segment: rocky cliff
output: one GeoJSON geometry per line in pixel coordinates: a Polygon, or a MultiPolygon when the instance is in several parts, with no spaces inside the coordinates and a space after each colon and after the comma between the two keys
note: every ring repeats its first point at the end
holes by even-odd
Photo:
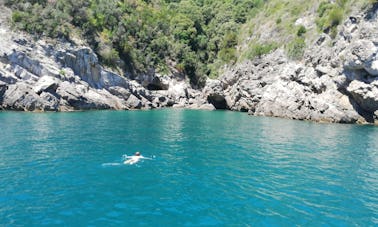
{"type": "Polygon", "coordinates": [[[374,123],[378,117],[378,19],[375,9],[350,17],[340,26],[338,35],[332,40],[326,33],[321,35],[312,43],[308,43],[303,60],[297,61],[289,59],[282,48],[253,60],[245,61],[228,67],[217,80],[208,79],[206,86],[201,91],[192,89],[188,81],[175,75],[141,74],[132,79],[128,76],[115,73],[101,66],[97,57],[90,48],[61,41],[45,39],[36,40],[29,35],[11,30],[7,22],[10,13],[1,5],[3,9],[0,18],[0,109],[38,111],[62,111],[96,109],[146,109],[166,107],[198,108],[205,109],[224,109],[247,112],[252,115],[282,117],[286,118],[324,122],[353,123],[374,123]]]}
{"type": "Polygon", "coordinates": [[[378,20],[376,10],[372,8],[370,11],[351,16],[339,28],[339,32],[335,39],[331,39],[328,35],[323,34],[313,43],[308,44],[303,60],[299,61],[293,61],[287,58],[283,49],[279,49],[268,55],[252,61],[245,61],[227,69],[218,80],[209,80],[204,91],[208,101],[218,108],[247,112],[252,115],[272,116],[285,118],[326,122],[351,123],[374,123],[378,117],[378,58],[377,54],[378,36],[378,20]]]}
{"type": "Polygon", "coordinates": [[[120,75],[104,68],[100,63],[95,53],[89,47],[76,45],[71,43],[43,38],[38,40],[27,34],[17,31],[12,31],[8,23],[10,12],[6,7],[0,5],[1,10],[0,21],[0,109],[32,111],[63,111],[97,109],[146,109],[166,107],[170,106],[207,109],[214,109],[212,105],[207,104],[205,100],[200,98],[200,92],[191,88],[187,80],[183,79],[178,79],[172,75],[161,75],[152,73],[148,75],[142,74],[132,81],[127,75],[120,75]]]}

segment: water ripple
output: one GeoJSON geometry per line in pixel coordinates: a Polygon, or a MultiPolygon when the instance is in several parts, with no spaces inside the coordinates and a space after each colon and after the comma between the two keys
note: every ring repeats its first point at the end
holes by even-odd
{"type": "Polygon", "coordinates": [[[203,225],[268,226],[355,226],[378,226],[378,152],[378,128],[365,126],[318,124],[271,118],[257,118],[238,113],[173,110],[119,112],[106,111],[94,112],[43,114],[0,113],[1,126],[0,137],[0,226],[35,225],[100,226],[104,225],[193,226],[203,225]],[[138,150],[146,157],[156,156],[156,158],[130,166],[120,165],[122,154],[131,154],[138,150]]]}

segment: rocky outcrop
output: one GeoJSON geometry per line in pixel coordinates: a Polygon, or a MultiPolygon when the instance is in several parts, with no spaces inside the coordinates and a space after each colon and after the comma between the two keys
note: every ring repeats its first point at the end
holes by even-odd
{"type": "Polygon", "coordinates": [[[352,123],[357,121],[360,116],[355,112],[346,95],[340,92],[330,76],[326,74],[319,75],[316,68],[305,66],[304,64],[291,62],[287,60],[283,50],[279,50],[274,53],[266,57],[263,61],[250,61],[240,64],[236,67],[228,70],[221,78],[219,82],[211,83],[206,86],[208,99],[215,97],[219,100],[225,100],[226,104],[221,107],[226,107],[231,110],[248,112],[253,115],[282,117],[294,119],[319,121],[338,122],[345,122],[352,123]]]}
{"type": "Polygon", "coordinates": [[[101,65],[95,53],[89,48],[85,46],[78,46],[71,43],[45,39],[35,41],[29,35],[18,32],[12,32],[4,19],[11,13],[0,3],[2,14],[0,18],[0,109],[31,111],[64,111],[98,109],[146,109],[168,107],[172,106],[211,109],[209,105],[205,106],[206,100],[202,100],[199,91],[193,90],[187,80],[169,75],[161,75],[153,72],[149,74],[141,74],[132,79],[125,74],[120,75],[105,68],[101,65]]]}
{"type": "Polygon", "coordinates": [[[278,49],[274,52],[256,59],[238,63],[225,69],[223,74],[216,80],[208,79],[206,85],[201,91],[193,89],[186,79],[173,70],[171,74],[164,75],[152,71],[130,77],[125,72],[120,75],[105,68],[100,64],[96,55],[89,47],[53,40],[33,40],[26,34],[11,32],[4,22],[0,23],[0,109],[35,111],[65,111],[95,109],[146,109],[167,107],[180,108],[205,109],[209,110],[220,109],[247,112],[252,115],[282,117],[293,119],[345,123],[372,123],[378,120],[378,21],[376,13],[370,11],[368,16],[363,14],[351,17],[339,28],[339,33],[334,40],[324,33],[317,39],[307,45],[304,57],[301,61],[293,61],[288,58],[283,48],[278,49]]]}
{"type": "Polygon", "coordinates": [[[7,43],[13,46],[12,50],[3,49],[1,66],[3,71],[2,76],[0,79],[8,85],[2,97],[2,105],[4,109],[24,110],[35,111],[55,111],[89,109],[128,109],[127,103],[116,95],[111,94],[108,90],[110,86],[123,86],[127,85],[127,81],[120,77],[114,75],[100,66],[95,55],[87,47],[80,47],[58,46],[53,48],[51,44],[41,41],[34,43],[26,39],[22,42],[18,42],[10,37],[2,38],[2,43],[7,43]]]}
{"type": "MultiPolygon", "coordinates": [[[[62,111],[96,109],[144,109],[168,107],[174,105],[191,106],[189,93],[196,93],[185,80],[178,81],[174,79],[162,81],[160,76],[156,76],[150,81],[145,81],[146,88],[139,82],[117,74],[105,69],[99,62],[96,56],[91,49],[66,43],[59,43],[55,47],[45,41],[34,42],[24,39],[23,43],[13,39],[3,40],[3,36],[0,41],[13,45],[12,49],[2,49],[0,67],[0,80],[2,84],[0,85],[1,105],[3,109],[35,111],[62,111]],[[153,91],[149,90],[154,83],[153,91]]],[[[202,107],[198,104],[197,108],[202,107]]]]}
{"type": "Polygon", "coordinates": [[[366,83],[359,81],[352,81],[347,88],[347,90],[351,95],[358,105],[364,110],[373,114],[374,112],[378,110],[378,81],[375,81],[371,83],[366,83]]]}
{"type": "Polygon", "coordinates": [[[225,70],[222,76],[217,81],[209,80],[204,90],[204,97],[218,109],[228,109],[238,111],[248,111],[251,115],[283,117],[293,119],[346,123],[372,123],[377,119],[378,107],[378,38],[377,34],[378,26],[378,20],[375,13],[367,19],[364,15],[349,18],[340,28],[340,34],[333,40],[324,34],[313,43],[309,43],[303,61],[293,61],[288,59],[283,49],[279,49],[272,53],[259,59],[239,63],[225,70]]]}

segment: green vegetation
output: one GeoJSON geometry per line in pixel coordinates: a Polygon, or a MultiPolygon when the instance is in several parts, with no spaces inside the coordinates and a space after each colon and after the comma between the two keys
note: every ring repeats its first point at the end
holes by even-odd
{"type": "Polygon", "coordinates": [[[246,46],[238,54],[238,61],[242,61],[246,59],[251,59],[269,53],[278,48],[282,47],[286,47],[298,37],[302,37],[303,42],[310,37],[316,36],[316,31],[309,30],[301,23],[297,24],[298,19],[306,20],[309,16],[309,12],[311,12],[318,7],[318,1],[314,0],[271,0],[266,2],[260,11],[256,15],[254,18],[246,22],[242,27],[239,39],[241,41],[238,45],[246,46]]]}
{"type": "Polygon", "coordinates": [[[286,45],[285,47],[287,54],[289,58],[295,60],[299,60],[303,57],[304,51],[306,46],[304,38],[300,37],[297,37],[286,45]]]}
{"type": "MultiPolygon", "coordinates": [[[[82,39],[90,45],[99,56],[101,61],[111,67],[124,69],[133,73],[144,72],[154,69],[158,71],[165,72],[173,68],[187,75],[191,80],[192,84],[202,86],[207,76],[215,77],[223,64],[231,64],[246,59],[252,59],[267,54],[284,45],[289,56],[294,59],[300,59],[305,48],[306,40],[317,35],[316,30],[310,30],[303,25],[295,23],[298,19],[307,17],[309,12],[316,10],[316,23],[319,31],[328,33],[332,36],[337,35],[337,27],[343,20],[355,1],[348,0],[324,1],[320,2],[316,0],[5,0],[6,4],[13,9],[12,20],[15,28],[24,30],[37,36],[46,36],[71,40],[82,39]]],[[[367,0],[359,0],[367,4],[371,4],[377,1],[367,0]]]]}
{"type": "Polygon", "coordinates": [[[95,49],[103,63],[113,67],[123,67],[132,72],[148,71],[152,68],[159,70],[165,70],[169,67],[173,67],[189,76],[193,84],[202,85],[205,77],[215,72],[222,64],[236,62],[236,47],[238,43],[237,36],[241,25],[251,18],[255,11],[263,6],[263,0],[148,0],[57,0],[53,1],[43,0],[28,1],[24,0],[6,0],[7,5],[13,8],[12,20],[15,27],[36,35],[44,35],[56,38],[72,39],[76,37],[82,37],[95,49]]]}
{"type": "Polygon", "coordinates": [[[320,30],[327,33],[331,33],[330,34],[333,39],[336,36],[337,32],[337,26],[341,23],[344,18],[345,10],[346,10],[345,6],[347,2],[347,0],[337,0],[336,3],[331,3],[327,1],[325,1],[321,2],[319,6],[317,11],[318,15],[318,18],[316,22],[317,25],[320,30]]]}
{"type": "Polygon", "coordinates": [[[297,36],[300,37],[304,35],[307,31],[307,29],[302,25],[298,28],[297,32],[297,36]]]}
{"type": "Polygon", "coordinates": [[[65,70],[61,69],[59,72],[59,74],[65,76],[66,74],[65,70]]]}
{"type": "Polygon", "coordinates": [[[248,59],[258,56],[253,49],[257,46],[272,43],[278,44],[276,48],[284,47],[286,52],[290,58],[300,60],[306,47],[306,43],[314,43],[320,33],[328,33],[333,39],[337,34],[339,25],[345,20],[347,15],[354,12],[358,12],[361,9],[369,9],[376,0],[337,0],[333,1],[329,0],[268,0],[253,18],[242,25],[238,38],[239,42],[238,45],[243,47],[237,54],[239,62],[248,59]],[[315,22],[317,26],[310,26],[315,22]]]}
{"type": "Polygon", "coordinates": [[[258,44],[253,44],[248,48],[248,52],[246,54],[248,59],[252,59],[256,57],[260,57],[273,51],[279,47],[280,46],[276,43],[268,43],[260,44],[256,43],[258,44]]]}

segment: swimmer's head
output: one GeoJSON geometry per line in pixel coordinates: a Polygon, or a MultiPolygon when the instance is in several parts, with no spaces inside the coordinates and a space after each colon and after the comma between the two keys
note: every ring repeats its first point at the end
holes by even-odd
{"type": "Polygon", "coordinates": [[[136,156],[140,156],[140,152],[136,152],[135,155],[136,156]]]}

